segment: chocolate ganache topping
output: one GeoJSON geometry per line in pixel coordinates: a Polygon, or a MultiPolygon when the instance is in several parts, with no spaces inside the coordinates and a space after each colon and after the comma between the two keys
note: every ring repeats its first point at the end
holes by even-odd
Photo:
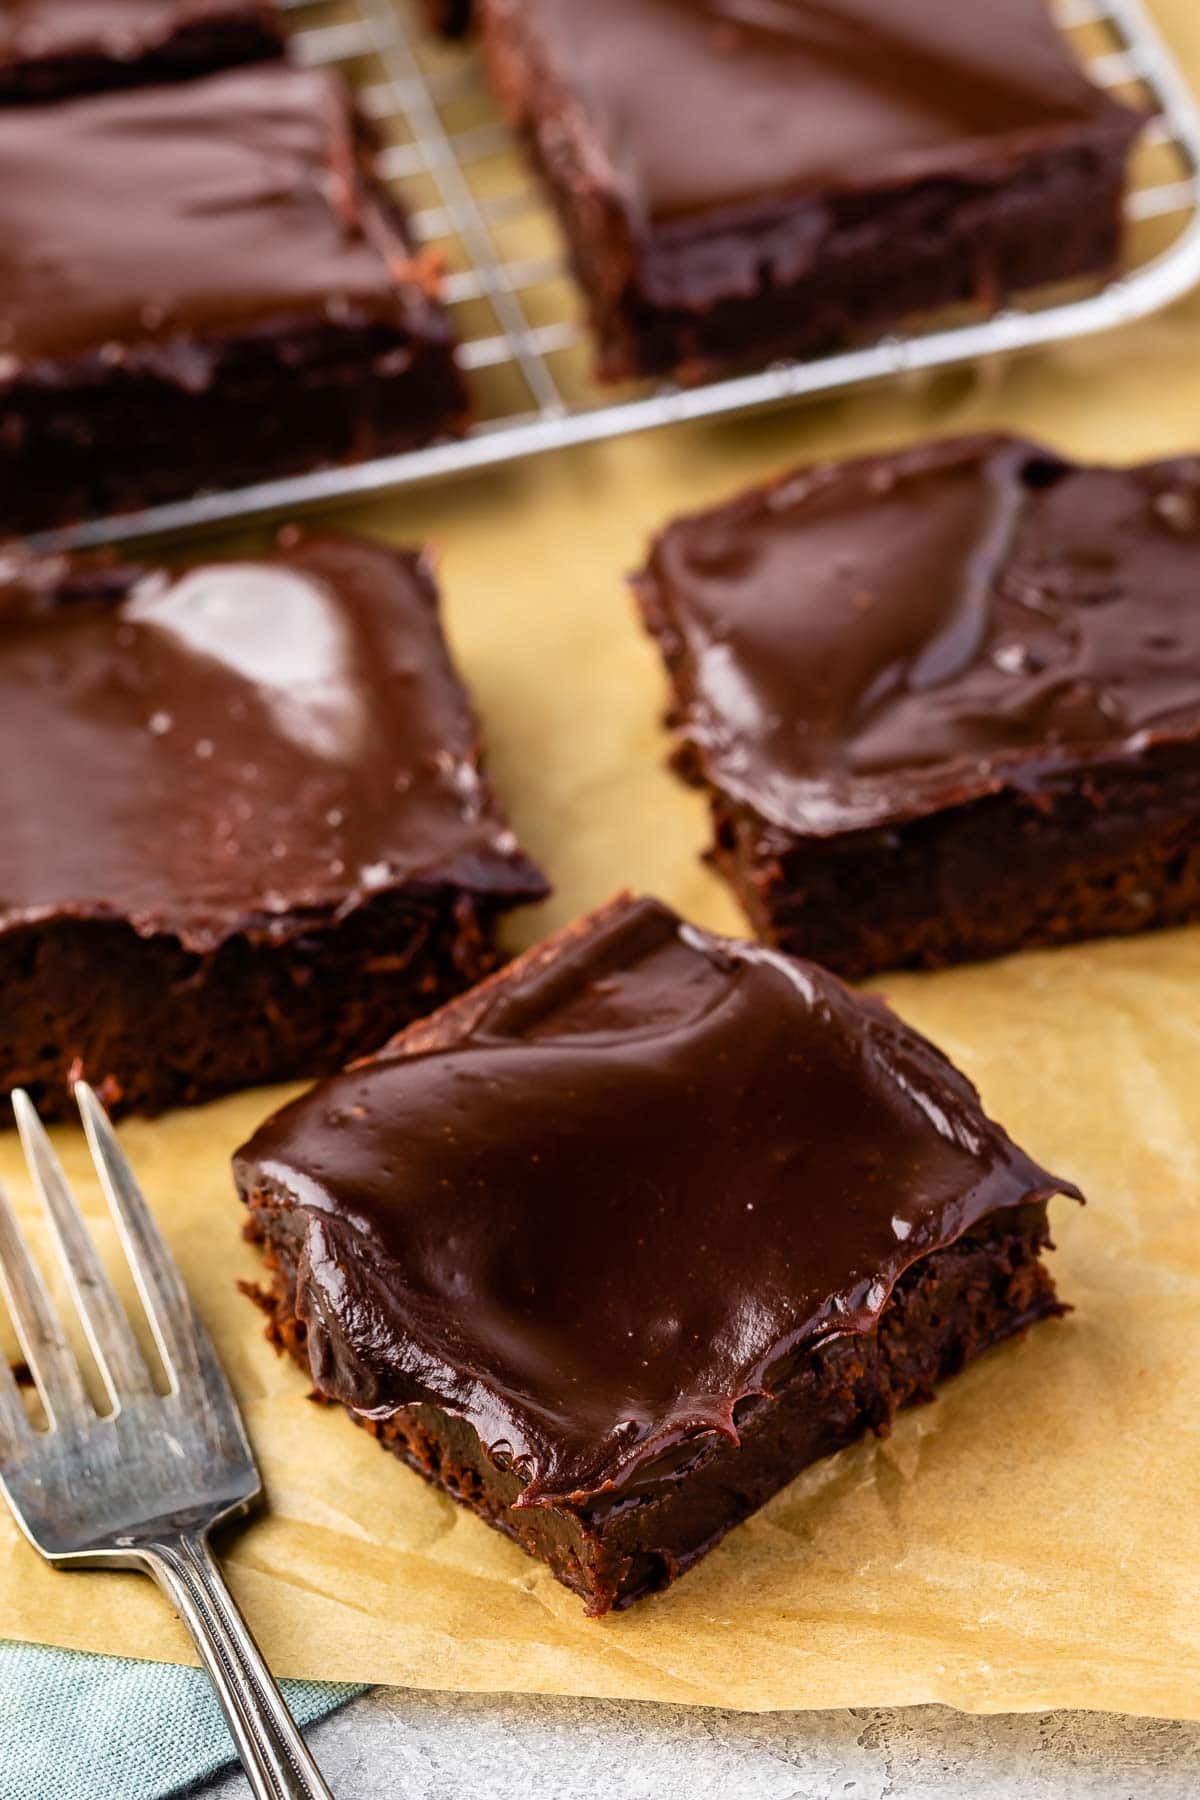
{"type": "Polygon", "coordinates": [[[1200,612],[1195,592],[1200,539],[1200,458],[1124,470],[1074,467],[1029,443],[990,437],[944,442],[893,456],[814,468],[668,527],[635,585],[684,696],[676,723],[686,756],[706,779],[782,828],[814,837],[916,817],[1008,787],[1035,787],[1084,762],[1140,755],[1156,743],[1200,738],[1200,612]]]}
{"type": "Polygon", "coordinates": [[[0,839],[0,930],[64,914],[127,919],[140,933],[172,932],[190,949],[207,951],[237,931],[285,936],[390,889],[447,883],[511,900],[545,893],[541,875],[521,853],[480,773],[476,724],[441,637],[434,583],[423,558],[352,538],[300,539],[263,560],[218,562],[184,569],[109,567],[0,554],[0,839]]]}
{"type": "Polygon", "coordinates": [[[136,350],[138,362],[190,389],[206,384],[210,361],[194,336],[253,333],[295,318],[401,321],[412,308],[433,315],[397,216],[382,211],[359,177],[352,110],[346,88],[330,74],[271,63],[191,81],[0,113],[0,380],[36,371],[41,362],[101,351],[110,369],[136,350]],[[192,342],[190,357],[180,357],[180,338],[192,342]]]}
{"type": "Polygon", "coordinates": [[[637,1482],[638,1473],[703,1433],[735,1438],[738,1401],[770,1390],[794,1353],[823,1336],[871,1330],[901,1272],[996,1212],[1073,1189],[1033,1163],[983,1113],[971,1084],[879,1002],[857,997],[820,968],[687,926],[659,902],[620,901],[558,937],[388,1049],[324,1083],[268,1120],[235,1158],[239,1189],[292,1206],[300,1238],[297,1298],[318,1390],[374,1417],[423,1401],[469,1420],[494,1456],[513,1459],[529,1478],[518,1505],[581,1502],[637,1482]]]}
{"type": "Polygon", "coordinates": [[[1041,0],[1003,0],[955,6],[943,0],[605,0],[528,0],[535,30],[553,47],[557,78],[579,98],[628,205],[641,221],[661,223],[702,211],[776,197],[897,187],[929,177],[1007,175],[1019,157],[1102,117],[1134,125],[1134,116],[1088,82],[1041,0]]]}

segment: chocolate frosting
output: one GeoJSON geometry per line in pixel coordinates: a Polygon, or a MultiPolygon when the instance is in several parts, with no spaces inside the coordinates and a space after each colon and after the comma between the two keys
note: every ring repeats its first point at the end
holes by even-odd
{"type": "Polygon", "coordinates": [[[1007,788],[1035,789],[1086,762],[1143,755],[1155,743],[1200,738],[1200,611],[1195,594],[1200,538],[1200,458],[1129,469],[1077,468],[1021,440],[981,436],[803,472],[668,527],[635,585],[674,670],[685,756],[707,780],[772,823],[802,835],[823,836],[926,814],[1007,788]]]}
{"type": "Polygon", "coordinates": [[[699,1436],[736,1437],[739,1401],[769,1391],[792,1355],[821,1337],[871,1330],[902,1270],[998,1211],[1074,1189],[1032,1163],[982,1111],[972,1086],[878,1001],[859,998],[818,967],[691,928],[655,900],[623,901],[566,932],[383,1053],[324,1083],[268,1120],[235,1158],[238,1186],[291,1202],[302,1220],[298,1297],[318,1389],[373,1417],[424,1401],[468,1419],[495,1457],[515,1459],[529,1479],[518,1505],[578,1502],[631,1485],[699,1436]]]}
{"type": "Polygon", "coordinates": [[[1028,150],[1108,116],[1130,129],[1134,116],[1089,83],[1040,0],[991,0],[955,5],[943,0],[604,0],[519,0],[534,15],[530,30],[543,42],[557,81],[579,100],[623,198],[637,219],[658,222],[770,196],[875,190],[937,176],[1006,174],[1028,150]]]}
{"type": "Polygon", "coordinates": [[[92,351],[109,370],[134,356],[187,388],[206,385],[210,363],[194,337],[253,333],[291,321],[377,320],[393,325],[433,313],[397,215],[383,211],[358,176],[354,118],[344,85],[330,74],[271,63],[189,82],[76,100],[48,109],[17,109],[0,114],[0,385],[49,361],[92,351]]]}
{"type": "Polygon", "coordinates": [[[433,576],[422,557],[350,538],[299,539],[262,560],[167,568],[116,568],[0,554],[0,766],[11,776],[0,790],[0,929],[63,915],[128,919],[139,933],[172,932],[190,949],[206,951],[240,930],[283,937],[392,889],[453,884],[509,904],[546,892],[540,873],[521,852],[480,772],[476,723],[441,636],[433,576]]]}

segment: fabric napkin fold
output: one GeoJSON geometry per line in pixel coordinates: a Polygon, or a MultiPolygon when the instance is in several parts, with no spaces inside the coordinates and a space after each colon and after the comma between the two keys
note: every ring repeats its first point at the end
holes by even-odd
{"type": "MultiPolygon", "coordinates": [[[[233,1745],[208,1677],[198,1669],[44,1648],[0,1640],[0,1800],[163,1800],[213,1775],[234,1761],[233,1745]]],[[[291,1681],[280,1684],[295,1717],[303,1727],[336,1709],[364,1689],[355,1685],[291,1681]]]]}

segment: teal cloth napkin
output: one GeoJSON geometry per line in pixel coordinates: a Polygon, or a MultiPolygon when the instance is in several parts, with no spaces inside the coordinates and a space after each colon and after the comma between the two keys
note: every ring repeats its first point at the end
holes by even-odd
{"type": "MultiPolygon", "coordinates": [[[[232,1743],[207,1676],[195,1669],[57,1650],[0,1640],[0,1800],[161,1800],[213,1775],[235,1759],[232,1743]]],[[[364,1689],[348,1685],[284,1681],[281,1687],[298,1722],[304,1726],[336,1709],[364,1689]]]]}

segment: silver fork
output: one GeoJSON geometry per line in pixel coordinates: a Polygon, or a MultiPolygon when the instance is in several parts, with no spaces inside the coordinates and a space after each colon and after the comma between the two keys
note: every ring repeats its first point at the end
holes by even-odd
{"type": "Polygon", "coordinates": [[[74,1302],[112,1409],[100,1417],[88,1397],[79,1366],[2,1188],[0,1192],[0,1285],[50,1428],[34,1429],[11,1370],[0,1356],[0,1482],[25,1536],[55,1568],[104,1567],[140,1570],[156,1579],[189,1630],[217,1692],[256,1800],[333,1800],[212,1555],[208,1536],[215,1526],[245,1515],[261,1496],[261,1480],[239,1410],[220,1363],[102,1107],[86,1083],[75,1089],[90,1149],[168,1379],[169,1392],[159,1393],[33,1105],[24,1091],[13,1093],[13,1105],[25,1157],[46,1212],[74,1302]]]}

